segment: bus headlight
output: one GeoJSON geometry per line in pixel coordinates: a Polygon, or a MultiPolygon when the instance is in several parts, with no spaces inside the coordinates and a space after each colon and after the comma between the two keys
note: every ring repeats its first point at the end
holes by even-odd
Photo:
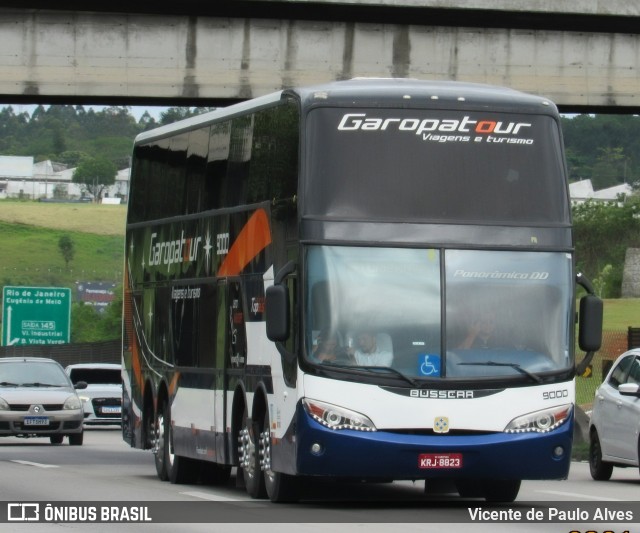
{"type": "Polygon", "coordinates": [[[306,412],[315,420],[325,426],[332,429],[349,429],[361,431],[376,431],[375,426],[369,418],[359,413],[327,403],[305,398],[302,402],[306,412]]]}
{"type": "Polygon", "coordinates": [[[504,431],[508,433],[535,432],[545,433],[554,430],[565,422],[570,418],[572,411],[572,404],[559,406],[538,411],[521,416],[514,419],[507,425],[504,431]]]}

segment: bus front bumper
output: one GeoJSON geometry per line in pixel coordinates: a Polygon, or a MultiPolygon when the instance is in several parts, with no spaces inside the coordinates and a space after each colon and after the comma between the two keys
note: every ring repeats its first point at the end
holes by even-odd
{"type": "Polygon", "coordinates": [[[461,479],[565,479],[569,472],[573,434],[573,418],[558,428],[547,433],[499,433],[459,435],[435,434],[425,435],[386,431],[367,432],[352,430],[335,430],[327,428],[314,420],[302,409],[298,409],[296,430],[297,450],[297,474],[359,479],[419,479],[438,478],[461,479]]]}

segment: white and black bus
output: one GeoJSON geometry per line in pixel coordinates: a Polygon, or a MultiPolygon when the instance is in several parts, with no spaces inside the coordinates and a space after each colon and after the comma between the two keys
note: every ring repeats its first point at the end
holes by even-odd
{"type": "MultiPolygon", "coordinates": [[[[154,451],[159,478],[176,482],[228,480],[234,466],[251,496],[281,501],[298,499],[299,479],[453,480],[461,495],[504,501],[516,499],[522,479],[563,479],[569,472],[574,422],[576,287],[569,197],[558,111],[551,101],[500,87],[398,79],[358,79],[312,87],[285,90],[140,134],[135,141],[126,234],[123,437],[131,446],[154,451]]],[[[599,348],[602,302],[589,293],[581,299],[579,345],[589,353],[599,348]]]]}

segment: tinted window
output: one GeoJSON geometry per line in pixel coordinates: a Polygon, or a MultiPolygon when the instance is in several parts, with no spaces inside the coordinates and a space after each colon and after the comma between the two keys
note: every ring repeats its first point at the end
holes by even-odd
{"type": "Polygon", "coordinates": [[[76,368],[70,370],[70,378],[74,384],[84,380],[87,384],[121,384],[121,372],[119,369],[99,368],[76,368]]]}
{"type": "Polygon", "coordinates": [[[567,223],[569,218],[560,137],[557,123],[550,117],[544,116],[432,110],[346,109],[319,108],[310,113],[307,127],[305,213],[346,218],[371,218],[387,220],[444,221],[480,221],[496,223],[567,223]]]}
{"type": "Polygon", "coordinates": [[[608,381],[609,385],[615,388],[617,388],[620,384],[625,382],[627,373],[634,359],[633,354],[622,359],[612,372],[608,381]]]}
{"type": "Polygon", "coordinates": [[[274,215],[281,218],[282,200],[295,198],[297,192],[299,125],[299,113],[296,103],[288,103],[216,123],[171,137],[152,141],[135,147],[131,177],[131,196],[129,204],[128,222],[132,223],[200,212],[207,210],[270,201],[274,215]]]}
{"type": "Polygon", "coordinates": [[[627,380],[627,384],[628,383],[640,384],[640,360],[637,358],[635,358],[631,366],[627,380]]]}

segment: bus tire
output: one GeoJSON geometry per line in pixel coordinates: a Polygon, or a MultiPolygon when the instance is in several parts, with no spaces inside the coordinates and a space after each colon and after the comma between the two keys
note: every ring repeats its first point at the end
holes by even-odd
{"type": "Polygon", "coordinates": [[[276,503],[295,502],[299,500],[299,492],[298,477],[276,472],[271,469],[271,449],[270,426],[268,409],[265,413],[263,429],[260,440],[260,454],[264,475],[265,488],[267,495],[272,502],[276,503]]]}
{"type": "Polygon", "coordinates": [[[160,480],[165,481],[169,479],[168,474],[165,449],[167,445],[168,441],[167,421],[166,417],[167,411],[167,404],[163,403],[159,408],[154,418],[154,427],[153,431],[154,435],[154,451],[155,463],[157,474],[160,480]]]}
{"type": "Polygon", "coordinates": [[[173,484],[188,484],[196,482],[198,474],[197,461],[186,457],[171,454],[167,462],[167,466],[169,481],[173,484]]]}
{"type": "Polygon", "coordinates": [[[260,427],[256,422],[248,423],[248,414],[245,407],[243,417],[242,428],[239,434],[238,440],[239,458],[239,466],[241,467],[246,491],[253,499],[261,499],[266,498],[266,494],[264,478],[260,465],[260,460],[258,450],[259,445],[258,438],[260,431],[260,427]]]}
{"type": "Polygon", "coordinates": [[[610,479],[613,471],[613,464],[603,461],[602,456],[602,450],[597,432],[594,428],[590,434],[589,457],[589,464],[591,477],[595,480],[600,481],[606,481],[610,479]]]}
{"type": "Polygon", "coordinates": [[[174,453],[173,439],[173,428],[171,422],[170,408],[167,402],[165,404],[163,420],[165,429],[163,433],[163,442],[164,461],[168,480],[173,484],[186,484],[196,482],[198,473],[197,461],[174,453]]]}
{"type": "Polygon", "coordinates": [[[489,502],[498,502],[511,503],[517,498],[521,484],[521,480],[490,480],[486,482],[484,499],[489,502]]]}

